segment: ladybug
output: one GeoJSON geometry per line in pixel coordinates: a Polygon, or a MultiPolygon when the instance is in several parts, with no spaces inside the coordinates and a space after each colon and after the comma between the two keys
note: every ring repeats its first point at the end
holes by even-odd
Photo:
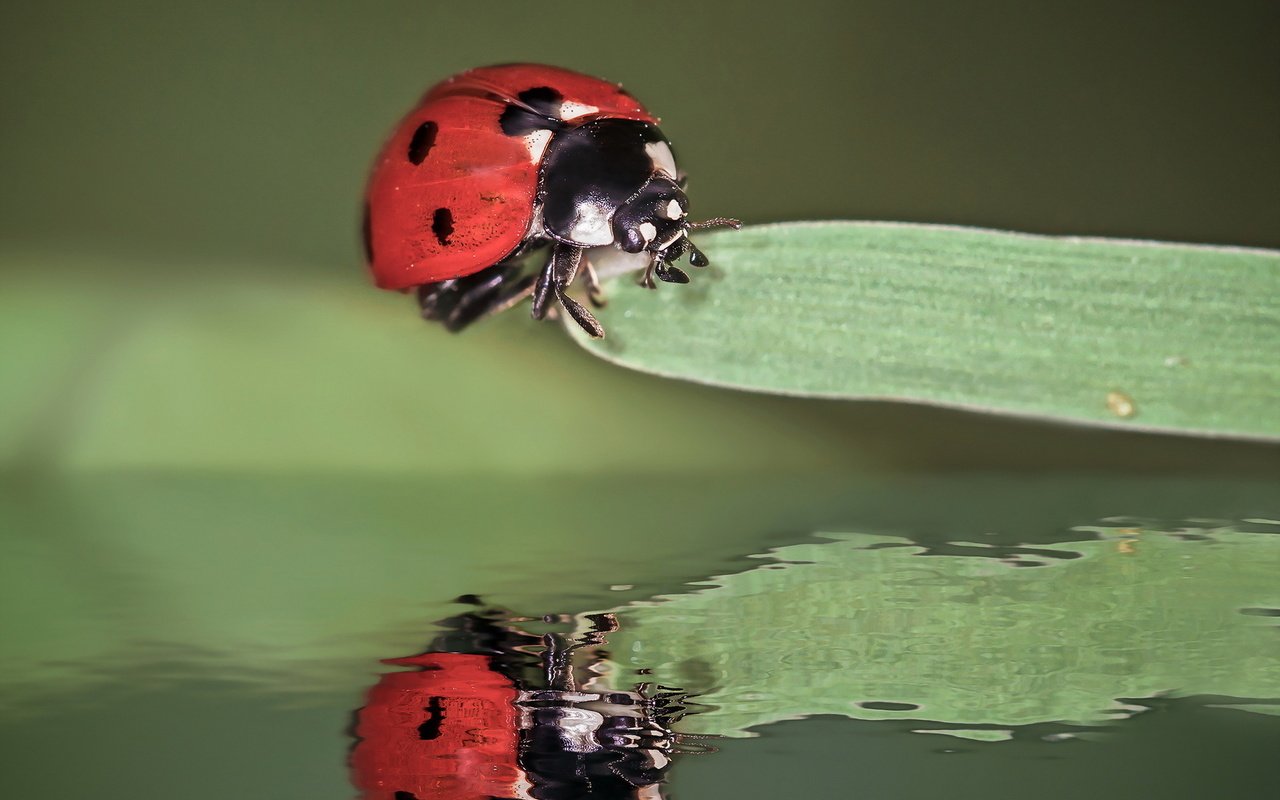
{"type": "Polygon", "coordinates": [[[423,317],[456,332],[484,316],[513,306],[531,294],[533,319],[545,319],[556,302],[593,338],[605,335],[594,315],[566,292],[580,271],[585,274],[588,300],[597,307],[604,305],[598,279],[589,257],[592,248],[608,248],[632,255],[643,268],[641,284],[654,289],[654,279],[685,284],[689,277],[671,262],[687,253],[693,267],[710,263],[688,238],[690,230],[720,226],[741,227],[737,220],[722,218],[690,223],[684,178],[656,118],[618,84],[556,67],[532,64],[512,64],[471,69],[434,86],[402,121],[376,159],[367,188],[363,217],[363,239],[367,261],[379,288],[416,293],[423,317]],[[544,266],[533,276],[521,267],[524,255],[544,246],[550,249],[544,266]]]}
{"type": "MultiPolygon", "coordinates": [[[[549,632],[539,636],[517,627],[513,616],[498,609],[474,609],[439,622],[442,630],[424,654],[382,661],[408,670],[385,673],[367,693],[364,706],[356,711],[352,733],[356,739],[349,758],[351,779],[363,800],[497,800],[501,798],[602,797],[657,798],[674,756],[688,751],[687,736],[671,729],[686,714],[689,695],[677,688],[638,684],[631,689],[614,688],[608,678],[606,636],[620,627],[613,613],[584,615],[590,627],[571,635],[549,632]]],[[[481,607],[480,598],[466,594],[456,602],[481,607]]],[[[542,618],[546,622],[575,620],[554,615],[542,618]]]]}

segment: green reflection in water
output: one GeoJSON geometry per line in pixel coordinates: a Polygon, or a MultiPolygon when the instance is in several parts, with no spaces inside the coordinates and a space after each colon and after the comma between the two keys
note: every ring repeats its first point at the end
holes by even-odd
{"type": "Polygon", "coordinates": [[[708,588],[630,607],[624,627],[609,643],[629,666],[652,668],[659,681],[706,692],[699,700],[713,707],[693,720],[699,732],[742,736],[749,728],[784,719],[827,713],[865,719],[912,718],[964,725],[1016,726],[1055,721],[1092,725],[1143,710],[1120,699],[1165,695],[1217,695],[1256,699],[1280,697],[1280,642],[1273,618],[1257,610],[1280,606],[1280,536],[1219,527],[1165,532],[1139,528],[1099,527],[1096,540],[1023,548],[1004,558],[922,554],[925,549],[898,537],[860,534],[831,535],[834,541],[790,546],[771,551],[760,568],[714,579],[708,588]]]}

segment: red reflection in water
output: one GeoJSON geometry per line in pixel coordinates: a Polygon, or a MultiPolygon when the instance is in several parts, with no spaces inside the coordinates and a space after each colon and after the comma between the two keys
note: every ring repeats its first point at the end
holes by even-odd
{"type": "Polygon", "coordinates": [[[618,627],[612,615],[589,616],[590,629],[574,637],[554,633],[538,637],[513,628],[499,612],[472,613],[449,619],[430,653],[383,662],[412,669],[386,674],[369,691],[366,704],[358,713],[351,761],[352,779],[364,800],[570,800],[574,798],[660,800],[663,778],[684,737],[669,727],[685,713],[685,693],[640,682],[629,689],[613,688],[604,677],[605,635],[618,627]]]}
{"type": "Polygon", "coordinates": [[[355,733],[360,740],[350,757],[354,783],[366,800],[425,800],[435,798],[488,800],[521,796],[522,773],[517,764],[518,738],[515,683],[491,669],[489,656],[457,653],[429,653],[383,662],[419,669],[387,674],[369,691],[366,706],[359,712],[355,733]]]}

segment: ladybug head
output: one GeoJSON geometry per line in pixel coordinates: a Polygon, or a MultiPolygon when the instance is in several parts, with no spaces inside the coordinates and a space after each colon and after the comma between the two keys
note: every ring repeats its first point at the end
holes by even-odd
{"type": "Polygon", "coordinates": [[[615,242],[622,251],[633,254],[648,251],[659,265],[666,265],[687,251],[693,266],[702,267],[709,263],[704,254],[693,245],[687,236],[690,230],[717,226],[740,227],[738,220],[723,218],[693,223],[687,220],[688,201],[681,184],[663,174],[656,174],[644,187],[617,210],[612,221],[615,242]]]}
{"type": "Polygon", "coordinates": [[[615,240],[624,252],[637,253],[647,250],[656,254],[664,251],[686,234],[688,201],[683,190],[676,182],[665,176],[658,175],[648,182],[641,190],[617,210],[612,223],[615,240]]]}

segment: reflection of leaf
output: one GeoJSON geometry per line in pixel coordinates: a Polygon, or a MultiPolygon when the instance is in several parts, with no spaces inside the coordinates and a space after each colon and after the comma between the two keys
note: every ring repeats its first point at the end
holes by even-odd
{"type": "Polygon", "coordinates": [[[705,244],[717,267],[710,273],[695,274],[692,286],[647,293],[627,278],[612,281],[613,303],[599,315],[609,337],[596,342],[574,334],[589,351],[623,366],[683,379],[762,392],[845,398],[888,398],[1098,424],[1249,437],[1280,437],[1280,252],[1155,243],[1039,237],[972,229],[877,223],[802,223],[765,226],[716,235],[705,244]]]}
{"type": "Polygon", "coordinates": [[[1280,535],[1214,530],[1205,540],[1187,540],[1175,534],[1110,532],[1100,540],[1042,546],[1047,553],[1079,553],[1078,559],[1043,559],[1035,569],[973,556],[919,556],[920,548],[875,546],[904,543],[894,536],[846,535],[832,542],[784,547],[770,553],[773,562],[751,571],[714,578],[710,588],[625,608],[624,629],[610,638],[611,650],[630,656],[627,666],[650,668],[665,683],[694,688],[710,679],[710,691],[698,700],[714,708],[696,719],[698,731],[741,736],[748,728],[801,715],[834,714],[867,719],[903,717],[963,725],[1013,726],[1055,721],[1096,723],[1132,712],[1118,700],[1168,693],[1280,699],[1280,642],[1270,618],[1241,614],[1240,608],[1280,606],[1280,535]]]}

